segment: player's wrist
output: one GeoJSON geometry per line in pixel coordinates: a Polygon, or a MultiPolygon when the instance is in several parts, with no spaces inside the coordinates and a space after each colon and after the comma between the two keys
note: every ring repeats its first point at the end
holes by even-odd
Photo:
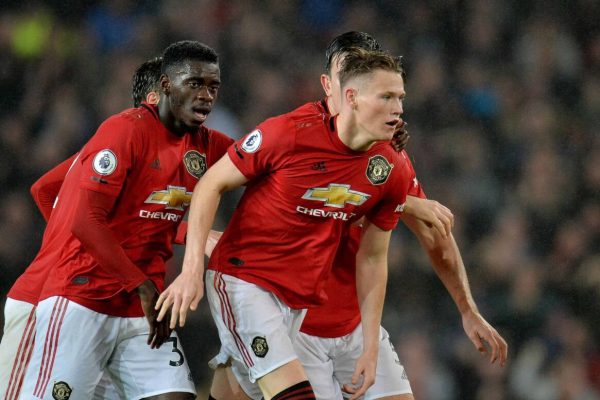
{"type": "Polygon", "coordinates": [[[379,337],[375,338],[374,336],[372,340],[371,340],[366,337],[363,337],[363,354],[371,356],[373,355],[377,355],[379,352],[379,337]]]}
{"type": "Polygon", "coordinates": [[[204,254],[202,254],[202,258],[190,256],[185,258],[182,267],[181,273],[191,279],[197,280],[198,279],[203,280],[204,270],[204,254]]]}
{"type": "Polygon", "coordinates": [[[461,319],[464,321],[471,321],[478,318],[479,314],[478,310],[475,308],[470,308],[463,312],[461,312],[461,319]]]}
{"type": "Polygon", "coordinates": [[[479,311],[476,305],[473,300],[469,301],[468,299],[464,299],[463,301],[458,301],[457,303],[457,307],[459,312],[463,318],[467,318],[473,315],[475,315],[479,314],[479,311]]]}
{"type": "Polygon", "coordinates": [[[157,290],[153,282],[149,279],[147,279],[138,286],[136,290],[139,296],[142,297],[150,297],[154,295],[157,291],[157,290]]]}
{"type": "Polygon", "coordinates": [[[176,279],[180,279],[185,282],[190,282],[194,284],[203,286],[204,282],[204,269],[200,270],[196,268],[192,269],[185,269],[183,267],[180,276],[176,279]]]}

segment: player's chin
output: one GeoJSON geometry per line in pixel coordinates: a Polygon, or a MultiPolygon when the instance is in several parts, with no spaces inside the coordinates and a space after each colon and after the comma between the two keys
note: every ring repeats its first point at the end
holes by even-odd
{"type": "Polygon", "coordinates": [[[200,119],[196,118],[192,117],[187,119],[186,121],[186,125],[189,129],[194,130],[199,128],[204,123],[204,119],[200,119]]]}
{"type": "Polygon", "coordinates": [[[385,141],[389,141],[393,139],[395,132],[396,132],[394,128],[391,128],[387,127],[381,132],[380,133],[380,140],[385,141]]]}

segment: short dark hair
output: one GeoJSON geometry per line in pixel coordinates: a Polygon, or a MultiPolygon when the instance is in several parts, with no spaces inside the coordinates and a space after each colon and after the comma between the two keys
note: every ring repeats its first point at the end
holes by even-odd
{"type": "Polygon", "coordinates": [[[160,82],[162,59],[161,57],[156,57],[141,64],[136,70],[132,79],[132,95],[134,107],[139,107],[142,101],[144,101],[148,93],[152,91],[158,91],[160,82]]]}
{"type": "Polygon", "coordinates": [[[327,73],[330,73],[332,64],[334,57],[338,56],[343,53],[345,53],[352,48],[361,48],[366,50],[375,51],[381,50],[381,46],[374,37],[367,33],[355,31],[350,31],[336,36],[330,43],[325,51],[326,63],[325,68],[327,73]]]}
{"type": "Polygon", "coordinates": [[[343,86],[350,79],[357,76],[367,74],[379,69],[398,73],[404,78],[404,72],[402,64],[402,57],[395,57],[387,52],[381,51],[370,51],[360,48],[353,48],[346,51],[339,74],[340,86],[343,86]]]}
{"type": "Polygon", "coordinates": [[[191,60],[218,64],[218,55],[214,49],[198,41],[185,40],[173,43],[164,50],[162,57],[162,74],[166,74],[169,69],[175,66],[177,66],[188,60],[191,60]]]}

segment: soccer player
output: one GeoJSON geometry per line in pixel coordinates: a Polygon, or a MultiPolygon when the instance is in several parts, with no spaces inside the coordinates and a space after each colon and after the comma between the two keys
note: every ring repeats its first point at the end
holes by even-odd
{"type": "Polygon", "coordinates": [[[139,108],[126,110],[106,120],[83,148],[64,180],[45,232],[41,250],[33,263],[48,265],[52,270],[42,290],[37,310],[36,342],[22,393],[23,397],[89,399],[103,372],[107,371],[121,396],[126,398],[194,399],[195,391],[187,363],[176,334],[172,335],[168,325],[157,321],[154,305],[164,284],[165,262],[172,254],[172,241],[191,198],[191,189],[209,166],[225,153],[232,139],[202,126],[216,99],[220,83],[218,58],[214,50],[198,42],[184,41],[172,44],[164,51],[160,84],[162,98],[157,107],[145,103],[139,108]]]}
{"type": "MultiPolygon", "coordinates": [[[[228,150],[228,154],[212,167],[194,189],[190,211],[187,245],[182,272],[161,295],[157,304],[160,309],[159,320],[170,319],[166,314],[173,307],[169,326],[184,325],[188,308],[195,309],[203,294],[204,254],[205,243],[222,193],[247,183],[247,188],[228,226],[212,255],[206,275],[208,301],[220,336],[222,361],[231,361],[233,374],[252,398],[279,399],[309,399],[315,396],[291,344],[307,307],[319,305],[325,300],[323,288],[343,230],[354,221],[366,215],[363,237],[357,256],[357,270],[363,272],[357,282],[366,345],[365,354],[376,351],[387,270],[387,249],[391,231],[400,217],[410,182],[406,162],[389,144],[401,119],[404,86],[400,61],[382,52],[357,51],[347,54],[340,75],[343,105],[337,117],[298,110],[265,121],[228,150]]],[[[356,372],[366,379],[356,395],[361,395],[372,382],[375,365],[360,362],[356,372]]]]}
{"type": "Polygon", "coordinates": [[[162,63],[162,57],[156,57],[141,64],[135,72],[132,81],[132,96],[134,107],[140,107],[143,101],[149,104],[154,105],[158,104],[160,100],[160,79],[162,63]]]}
{"type": "MultiPolygon", "coordinates": [[[[35,338],[35,309],[42,285],[51,269],[47,268],[28,268],[19,278],[11,288],[7,296],[4,311],[4,325],[2,341],[0,343],[0,363],[3,367],[0,371],[0,398],[9,400],[18,399],[23,379],[29,360],[35,338]]],[[[54,203],[65,176],[77,155],[77,153],[47,173],[32,185],[31,193],[35,202],[46,221],[50,218],[54,203]]],[[[161,71],[161,59],[157,57],[141,64],[135,72],[132,81],[132,94],[134,107],[139,107],[144,100],[149,104],[157,104],[159,99],[159,86],[161,71]]],[[[95,394],[95,398],[118,398],[114,396],[107,397],[107,388],[99,387],[95,394]]]]}
{"type": "MultiPolygon", "coordinates": [[[[342,397],[342,386],[350,394],[356,392],[350,383],[356,384],[356,378],[353,374],[354,365],[362,352],[362,330],[359,306],[356,299],[355,282],[355,256],[360,243],[361,229],[357,225],[350,227],[346,239],[340,244],[326,288],[329,301],[322,306],[308,310],[295,344],[295,348],[318,398],[327,399],[338,399],[342,397]]],[[[464,329],[470,339],[479,351],[487,352],[482,340],[487,341],[491,348],[490,361],[500,360],[501,366],[505,363],[507,352],[506,342],[498,333],[480,314],[470,292],[465,269],[459,250],[451,233],[445,237],[435,229],[430,228],[422,221],[404,212],[402,220],[416,236],[427,253],[435,270],[454,300],[461,314],[464,329]]],[[[365,394],[364,399],[386,399],[405,400],[413,398],[407,377],[385,330],[382,326],[375,383],[365,394]]],[[[322,75],[321,81],[328,98],[324,101],[314,105],[335,114],[341,103],[340,95],[339,68],[346,52],[353,47],[378,49],[379,45],[370,35],[360,32],[348,32],[335,38],[326,51],[327,62],[326,67],[327,74],[322,75]]],[[[425,199],[425,195],[407,156],[413,182],[407,195],[425,199]]]]}
{"type": "MultiPolygon", "coordinates": [[[[350,384],[354,366],[362,351],[362,338],[360,322],[360,311],[357,302],[355,280],[355,261],[361,233],[361,226],[354,225],[348,229],[337,252],[326,288],[329,300],[322,306],[309,309],[294,346],[318,399],[337,399],[354,391],[350,384]],[[344,382],[347,393],[341,392],[344,382]]],[[[491,343],[491,360],[500,359],[501,364],[505,363],[507,347],[504,340],[480,315],[471,296],[464,266],[454,239],[447,231],[434,227],[428,227],[423,220],[440,218],[445,219],[448,215],[448,210],[437,202],[425,200],[425,195],[408,157],[406,157],[414,184],[409,188],[406,211],[418,207],[430,217],[419,220],[414,212],[403,214],[402,219],[418,238],[429,256],[433,266],[455,301],[461,313],[465,332],[481,352],[486,351],[479,337],[491,343]]],[[[378,51],[379,45],[374,38],[364,32],[348,32],[335,38],[326,51],[326,74],[320,78],[327,96],[324,100],[308,104],[303,108],[318,113],[336,114],[341,101],[338,75],[340,62],[347,51],[354,47],[378,51]]],[[[375,383],[365,394],[365,399],[412,399],[410,384],[385,330],[381,327],[381,342],[379,348],[375,383]]],[[[211,392],[218,399],[248,398],[239,386],[229,367],[216,369],[211,392]]],[[[404,127],[398,130],[405,138],[404,127]]]]}

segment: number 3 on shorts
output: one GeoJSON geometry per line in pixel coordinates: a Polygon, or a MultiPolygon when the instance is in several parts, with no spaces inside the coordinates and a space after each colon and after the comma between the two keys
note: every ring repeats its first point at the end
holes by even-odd
{"type": "Polygon", "coordinates": [[[175,353],[179,356],[179,360],[175,361],[170,360],[169,363],[170,366],[174,366],[176,367],[181,366],[184,362],[184,357],[182,352],[177,348],[178,341],[177,337],[170,337],[170,338],[165,341],[168,342],[172,342],[173,344],[173,348],[171,351],[175,353]]]}

